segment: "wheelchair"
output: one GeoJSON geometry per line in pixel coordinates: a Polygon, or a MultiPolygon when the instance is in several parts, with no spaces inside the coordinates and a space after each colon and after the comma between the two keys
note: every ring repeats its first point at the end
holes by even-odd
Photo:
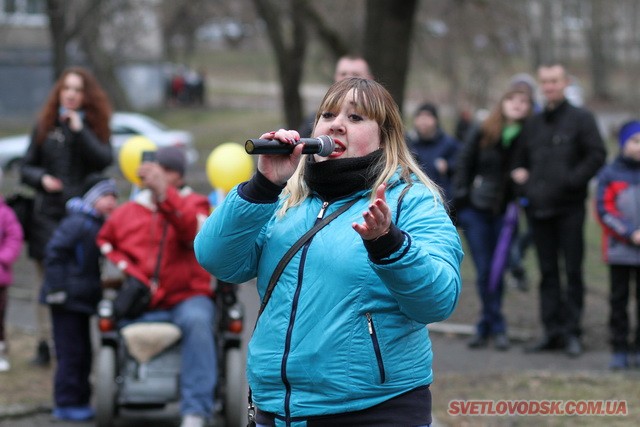
{"type": "MultiPolygon", "coordinates": [[[[138,322],[117,329],[114,316],[113,303],[117,290],[107,286],[103,291],[103,297],[98,306],[98,324],[100,332],[100,346],[96,359],[95,380],[96,426],[101,427],[112,427],[117,417],[144,415],[166,409],[169,405],[180,402],[180,329],[173,324],[164,322],[138,322]]],[[[215,416],[224,420],[226,426],[240,427],[242,421],[246,421],[246,397],[244,393],[244,357],[241,350],[241,336],[244,318],[244,307],[236,297],[236,285],[218,281],[215,294],[216,320],[215,335],[218,375],[215,393],[215,416]]]]}

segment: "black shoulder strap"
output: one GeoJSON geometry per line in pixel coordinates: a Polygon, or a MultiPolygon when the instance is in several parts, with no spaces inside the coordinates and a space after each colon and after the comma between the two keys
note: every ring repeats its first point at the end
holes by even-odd
{"type": "MultiPolygon", "coordinates": [[[[347,210],[356,203],[358,199],[355,199],[347,203],[319,222],[299,239],[284,255],[276,267],[271,277],[256,319],[254,330],[257,326],[258,321],[267,304],[276,285],[284,269],[298,250],[314,235],[321,229],[338,216],[347,210]]],[[[249,387],[248,394],[248,411],[249,425],[255,425],[255,408],[253,404],[251,387],[249,387]]],[[[411,186],[409,183],[402,191],[398,199],[396,215],[396,223],[399,218],[402,199],[411,186]]]]}
{"type": "Polygon", "coordinates": [[[264,310],[279,279],[284,269],[299,249],[320,230],[325,227],[328,223],[347,210],[356,203],[359,199],[354,199],[342,206],[331,214],[317,223],[298,240],[284,255],[276,267],[271,277],[258,313],[258,319],[264,310]]]}
{"type": "Polygon", "coordinates": [[[412,185],[412,183],[408,183],[403,189],[400,194],[398,198],[396,212],[395,224],[397,225],[398,223],[401,211],[402,201],[407,192],[409,191],[412,185]]]}

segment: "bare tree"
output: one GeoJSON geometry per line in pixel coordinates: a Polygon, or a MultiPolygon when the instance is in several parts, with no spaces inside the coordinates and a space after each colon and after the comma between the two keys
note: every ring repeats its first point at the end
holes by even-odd
{"type": "Polygon", "coordinates": [[[232,5],[220,0],[192,0],[188,2],[178,2],[171,0],[163,0],[159,8],[159,12],[161,16],[161,23],[163,40],[163,44],[166,48],[166,53],[169,59],[180,62],[188,62],[192,58],[195,51],[195,37],[197,29],[214,17],[219,16],[224,16],[229,10],[232,5]]]}
{"type": "Polygon", "coordinates": [[[411,40],[414,23],[414,17],[416,10],[417,0],[406,0],[402,1],[390,0],[368,0],[366,6],[366,20],[364,46],[365,56],[377,80],[385,85],[401,108],[403,104],[407,73],[409,65],[411,40]]]}
{"type": "Polygon", "coordinates": [[[297,128],[303,119],[303,105],[299,90],[303,75],[303,68],[307,44],[307,34],[305,28],[304,12],[306,8],[306,0],[289,0],[281,7],[269,0],[253,0],[255,6],[259,16],[264,20],[268,36],[276,57],[279,79],[282,89],[282,98],[287,126],[292,129],[297,128]]]}
{"type": "Polygon", "coordinates": [[[70,44],[73,40],[77,40],[85,56],[86,61],[109,95],[114,105],[118,108],[129,109],[130,104],[117,78],[115,68],[116,64],[112,55],[104,49],[100,35],[100,30],[105,21],[108,21],[107,16],[104,12],[105,1],[101,0],[70,1],[58,0],[47,0],[47,11],[49,18],[49,28],[52,39],[53,61],[53,77],[55,81],[58,77],[69,64],[67,53],[70,44]]]}
{"type": "MultiPolygon", "coordinates": [[[[307,26],[316,30],[319,39],[328,49],[335,59],[345,53],[357,51],[361,40],[348,39],[345,34],[335,29],[328,23],[345,18],[331,8],[323,13],[322,5],[312,5],[306,0],[289,0],[285,2],[277,2],[270,0],[253,0],[258,14],[266,24],[266,31],[275,54],[287,125],[294,128],[302,122],[302,100],[298,90],[303,78],[303,71],[308,39],[307,26]]],[[[363,54],[371,66],[373,72],[380,81],[385,84],[400,106],[403,102],[406,77],[409,65],[410,43],[417,0],[408,0],[400,2],[392,0],[366,0],[364,39],[363,54]]]]}
{"type": "Polygon", "coordinates": [[[607,53],[611,44],[611,34],[615,26],[611,19],[610,10],[610,3],[603,0],[591,0],[590,4],[591,8],[590,20],[591,26],[586,32],[587,39],[590,53],[590,59],[593,96],[598,99],[603,100],[607,100],[611,99],[611,95],[609,85],[609,73],[611,61],[607,53]]]}
{"type": "Polygon", "coordinates": [[[101,23],[109,14],[105,7],[108,5],[100,0],[95,0],[95,9],[82,20],[82,25],[81,29],[78,33],[79,44],[86,58],[97,78],[101,83],[105,90],[109,95],[111,101],[117,109],[131,109],[131,105],[123,88],[118,79],[116,72],[116,68],[118,64],[117,57],[107,50],[101,40],[101,23]]]}
{"type": "Polygon", "coordinates": [[[102,0],[89,0],[82,2],[75,1],[70,7],[70,2],[62,0],[47,0],[47,12],[49,19],[49,31],[52,39],[53,61],[53,78],[55,81],[67,66],[68,62],[67,51],[68,45],[74,38],[78,36],[87,18],[91,15],[96,13],[100,6],[102,0]],[[72,9],[75,13],[71,13],[72,9]]]}

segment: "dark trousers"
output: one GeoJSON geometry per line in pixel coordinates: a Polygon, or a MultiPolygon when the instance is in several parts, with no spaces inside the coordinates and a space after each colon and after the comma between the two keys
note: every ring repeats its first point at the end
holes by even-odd
{"type": "MultiPolygon", "coordinates": [[[[630,293],[630,287],[632,275],[635,276],[636,315],[639,316],[638,309],[640,309],[640,266],[618,265],[609,265],[610,281],[610,295],[609,299],[610,305],[609,326],[611,347],[614,352],[627,352],[631,347],[629,343],[630,321],[629,323],[628,309],[630,293]]],[[[635,339],[634,346],[635,351],[640,351],[640,320],[636,319],[635,339]]]]}
{"type": "Polygon", "coordinates": [[[584,254],[584,241],[583,232],[585,216],[585,206],[579,206],[550,218],[533,218],[531,223],[541,276],[540,291],[540,306],[542,322],[547,336],[552,337],[562,337],[568,335],[581,336],[581,318],[583,309],[584,289],[582,266],[584,254]],[[563,266],[567,281],[563,287],[560,271],[561,258],[564,262],[563,266]]]}
{"type": "Polygon", "coordinates": [[[56,407],[75,406],[85,406],[89,404],[91,395],[91,388],[89,380],[92,362],[92,351],[90,333],[90,315],[71,311],[57,307],[51,307],[51,313],[53,334],[57,364],[54,380],[54,402],[56,407]]]}
{"type": "Polygon", "coordinates": [[[490,286],[490,274],[492,262],[498,239],[503,223],[504,215],[495,215],[489,212],[468,207],[458,211],[458,225],[463,231],[471,253],[477,276],[476,280],[478,294],[482,305],[480,319],[477,324],[477,334],[484,337],[502,333],[506,333],[506,322],[502,313],[503,281],[502,276],[494,290],[490,286]]]}
{"type": "Polygon", "coordinates": [[[8,286],[0,286],[0,341],[5,341],[5,324],[6,312],[8,297],[8,286]]]}

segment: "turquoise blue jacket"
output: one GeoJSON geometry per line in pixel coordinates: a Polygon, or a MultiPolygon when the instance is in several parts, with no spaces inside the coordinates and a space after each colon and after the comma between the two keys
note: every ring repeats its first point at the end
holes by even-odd
{"type": "MultiPolygon", "coordinates": [[[[426,324],[446,319],[454,311],[461,289],[460,264],[463,256],[459,236],[443,206],[424,185],[417,183],[404,196],[397,225],[405,235],[403,245],[387,259],[372,261],[361,238],[352,228],[353,222],[363,222],[362,214],[369,204],[370,191],[355,194],[359,201],[315,235],[309,244],[300,250],[286,267],[258,324],[248,347],[247,375],[255,403],[261,410],[292,418],[363,410],[414,388],[432,383],[432,350],[426,324]]],[[[235,187],[207,220],[195,240],[195,254],[202,266],[221,280],[236,283],[243,283],[257,277],[257,288],[262,298],[273,270],[286,251],[315,223],[324,203],[319,197],[312,196],[280,218],[275,215],[281,202],[269,204],[253,203],[242,198],[235,187]]],[[[387,201],[395,214],[398,198],[404,184],[387,189],[387,201]]],[[[329,205],[323,215],[328,215],[349,200],[341,199],[329,205]]]]}

